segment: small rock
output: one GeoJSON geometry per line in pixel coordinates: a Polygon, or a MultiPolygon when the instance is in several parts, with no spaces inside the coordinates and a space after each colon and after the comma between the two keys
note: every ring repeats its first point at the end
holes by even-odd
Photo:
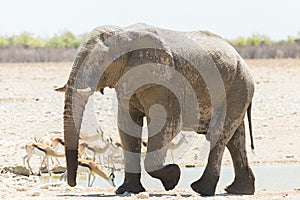
{"type": "Polygon", "coordinates": [[[33,196],[39,196],[40,194],[40,192],[34,192],[30,195],[33,196]]]}
{"type": "Polygon", "coordinates": [[[49,189],[49,185],[45,185],[47,184],[43,185],[39,188],[44,189],[49,189]]]}
{"type": "Polygon", "coordinates": [[[136,194],[136,197],[139,199],[148,199],[149,197],[149,193],[147,192],[143,192],[136,194]]]}
{"type": "Polygon", "coordinates": [[[57,187],[49,187],[48,190],[51,191],[59,191],[61,189],[57,187]]]}
{"type": "Polygon", "coordinates": [[[60,166],[58,166],[53,168],[52,167],[51,172],[54,174],[60,174],[65,172],[66,171],[66,167],[60,166]]]}
{"type": "Polygon", "coordinates": [[[41,172],[39,173],[48,173],[48,170],[46,166],[42,166],[44,167],[40,167],[39,171],[41,172]]]}
{"type": "Polygon", "coordinates": [[[17,187],[16,190],[19,191],[27,191],[27,188],[25,187],[17,187]]]}
{"type": "Polygon", "coordinates": [[[294,158],[294,155],[287,155],[286,158],[294,158]]]}
{"type": "Polygon", "coordinates": [[[8,171],[17,175],[21,175],[28,176],[30,175],[30,171],[26,168],[22,166],[18,166],[14,167],[6,167],[5,166],[4,171],[8,171]]]}
{"type": "Polygon", "coordinates": [[[188,164],[184,166],[187,168],[194,168],[196,166],[192,164],[188,164]]]}
{"type": "Polygon", "coordinates": [[[26,168],[22,166],[17,166],[16,168],[15,166],[13,173],[18,175],[29,176],[30,174],[30,170],[29,170],[26,168]]]}

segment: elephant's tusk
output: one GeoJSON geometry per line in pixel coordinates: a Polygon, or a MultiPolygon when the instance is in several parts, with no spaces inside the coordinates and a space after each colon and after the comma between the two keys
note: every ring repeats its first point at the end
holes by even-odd
{"type": "Polygon", "coordinates": [[[89,86],[88,88],[82,89],[77,89],[77,91],[80,95],[85,96],[90,96],[92,94],[92,90],[89,86]]]}

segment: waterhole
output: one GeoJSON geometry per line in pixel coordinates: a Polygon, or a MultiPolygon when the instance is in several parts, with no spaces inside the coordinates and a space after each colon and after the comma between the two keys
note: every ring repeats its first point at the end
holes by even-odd
{"type": "MultiPolygon", "coordinates": [[[[295,164],[291,165],[272,165],[256,166],[252,167],[254,173],[256,178],[255,184],[257,189],[278,190],[287,190],[300,189],[300,164],[295,164]]],[[[178,184],[175,189],[191,189],[190,184],[200,178],[205,168],[181,168],[181,177],[178,184]]],[[[221,189],[229,185],[233,181],[234,177],[234,172],[232,167],[223,166],[222,168],[219,182],[217,188],[221,189]]],[[[153,190],[160,189],[164,189],[160,181],[156,179],[150,177],[146,172],[142,172],[142,183],[145,188],[153,190]]],[[[77,184],[83,187],[87,187],[88,183],[88,171],[83,168],[79,168],[79,174],[77,177],[77,184]]],[[[105,189],[113,188],[109,183],[100,177],[96,175],[95,181],[93,185],[105,189]]],[[[46,183],[59,181],[61,176],[55,175],[53,176],[40,176],[40,180],[46,183]]],[[[115,183],[117,187],[121,185],[123,181],[123,171],[115,171],[115,183]]]]}

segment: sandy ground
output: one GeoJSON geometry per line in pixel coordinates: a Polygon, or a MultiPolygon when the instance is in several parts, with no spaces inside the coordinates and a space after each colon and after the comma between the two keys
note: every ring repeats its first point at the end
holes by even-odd
{"type": "MultiPolygon", "coordinates": [[[[35,137],[44,137],[63,131],[63,112],[64,94],[53,91],[54,86],[62,86],[67,80],[71,67],[71,63],[45,63],[7,64],[1,63],[0,69],[0,169],[9,166],[23,165],[23,158],[25,154],[24,145],[35,137]]],[[[253,104],[252,116],[255,148],[254,153],[250,150],[248,129],[246,133],[248,153],[251,165],[264,165],[278,163],[300,163],[300,94],[300,60],[284,59],[286,60],[246,60],[251,69],[256,83],[256,89],[253,104]]],[[[90,189],[80,187],[70,188],[64,182],[52,183],[44,183],[34,177],[17,176],[9,174],[0,174],[0,198],[17,199],[35,198],[68,199],[92,199],[100,197],[106,197],[103,199],[117,199],[147,198],[154,199],[160,198],[167,199],[197,199],[202,197],[190,190],[174,190],[170,192],[148,190],[146,194],[139,196],[114,196],[114,189],[104,190],[96,186],[90,189]]],[[[105,134],[117,140],[117,130],[113,111],[112,90],[105,90],[105,96],[95,95],[95,107],[97,120],[105,134]]],[[[254,196],[225,196],[221,189],[213,199],[295,199],[300,199],[300,192],[299,188],[289,191],[258,190],[254,196]]],[[[204,137],[196,134],[193,138],[194,143],[189,143],[188,148],[180,151],[187,152],[175,161],[182,166],[188,165],[204,166],[206,158],[203,153],[198,153],[204,143],[204,137]]],[[[231,165],[230,154],[226,151],[223,160],[223,165],[231,165]]],[[[34,168],[38,166],[39,159],[35,156],[32,160],[34,168]]]]}

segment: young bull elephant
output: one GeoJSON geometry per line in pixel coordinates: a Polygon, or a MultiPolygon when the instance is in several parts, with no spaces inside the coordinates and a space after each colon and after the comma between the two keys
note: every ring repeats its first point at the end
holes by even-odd
{"type": "Polygon", "coordinates": [[[147,117],[148,129],[148,137],[147,152],[144,163],[146,171],[154,178],[160,179],[165,189],[170,190],[176,186],[180,177],[180,169],[177,164],[164,165],[165,158],[169,143],[182,130],[192,130],[200,134],[205,134],[210,144],[208,162],[202,177],[191,185],[192,189],[202,195],[213,195],[219,178],[222,157],[226,146],[229,150],[234,164],[235,178],[232,184],[226,188],[227,193],[240,194],[253,194],[255,190],[254,185],[255,179],[248,163],[245,146],[245,138],[244,117],[247,110],[250,123],[251,104],[254,91],[254,84],[245,62],[234,49],[223,39],[216,35],[206,31],[180,32],[158,28],[144,24],[139,24],[124,28],[109,26],[98,27],[91,32],[83,44],[75,60],[66,86],[64,118],[64,132],[69,186],[76,186],[76,179],[79,132],[85,107],[89,98],[96,90],[102,93],[105,87],[116,88],[118,103],[118,126],[124,154],[125,171],[124,182],[115,192],[119,194],[127,192],[138,193],[145,190],[140,181],[141,175],[140,157],[141,151],[141,136],[143,124],[143,117],[147,117]]]}

